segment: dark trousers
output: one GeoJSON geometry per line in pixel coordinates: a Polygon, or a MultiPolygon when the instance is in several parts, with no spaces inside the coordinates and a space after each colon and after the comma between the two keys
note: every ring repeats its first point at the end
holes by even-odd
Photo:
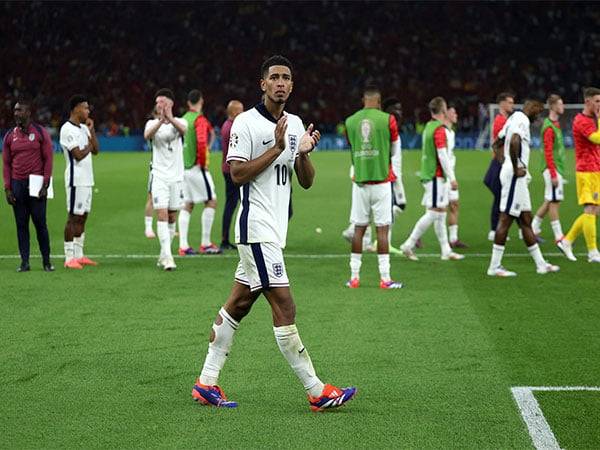
{"type": "Polygon", "coordinates": [[[22,262],[28,262],[30,254],[30,244],[29,219],[31,218],[35,227],[39,246],[43,261],[46,264],[50,262],[50,246],[49,235],[46,220],[46,198],[41,199],[29,196],[29,184],[28,180],[11,180],[11,189],[16,199],[16,203],[13,207],[16,223],[19,250],[22,262]]]}
{"type": "Polygon", "coordinates": [[[223,214],[222,227],[222,242],[227,243],[229,242],[229,234],[232,218],[239,200],[239,187],[234,184],[229,173],[222,172],[225,180],[226,198],[223,214]]]}
{"type": "Polygon", "coordinates": [[[501,193],[500,172],[503,165],[495,159],[492,160],[484,178],[484,183],[492,193],[494,197],[490,215],[490,230],[496,230],[498,224],[500,211],[499,212],[500,205],[501,193]]]}

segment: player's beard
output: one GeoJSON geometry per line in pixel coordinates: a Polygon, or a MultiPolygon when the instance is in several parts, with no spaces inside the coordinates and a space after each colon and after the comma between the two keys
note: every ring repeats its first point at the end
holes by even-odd
{"type": "Polygon", "coordinates": [[[289,94],[287,97],[283,98],[274,98],[268,95],[267,96],[272,103],[280,105],[283,104],[285,104],[289,96],[289,94]]]}

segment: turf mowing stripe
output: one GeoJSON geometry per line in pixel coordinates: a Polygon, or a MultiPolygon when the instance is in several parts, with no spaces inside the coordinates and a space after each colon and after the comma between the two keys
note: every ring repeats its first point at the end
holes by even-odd
{"type": "MultiPolygon", "coordinates": [[[[132,259],[159,258],[156,254],[92,254],[87,256],[91,258],[124,259],[132,259]]],[[[349,258],[350,253],[343,253],[341,254],[284,254],[284,258],[311,259],[324,259],[349,258]]],[[[225,255],[204,255],[182,256],[174,255],[174,258],[181,259],[191,259],[200,258],[217,259],[219,258],[236,259],[240,258],[236,253],[225,255]]],[[[492,253],[468,253],[464,255],[468,258],[489,258],[492,253]]],[[[512,254],[504,254],[504,257],[530,257],[530,253],[514,253],[512,254]]],[[[416,254],[420,258],[440,258],[440,254],[434,253],[432,254],[416,254]]],[[[16,259],[21,257],[15,254],[11,255],[5,254],[0,256],[0,259],[16,259]]],[[[555,257],[564,256],[562,253],[557,252],[555,253],[544,253],[545,256],[555,257]]],[[[51,255],[55,258],[64,258],[64,255],[51,255]]],[[[576,256],[587,256],[587,253],[577,253],[576,256]]],[[[31,255],[30,258],[40,258],[40,255],[31,255]]],[[[368,255],[370,252],[364,254],[368,255]]],[[[402,256],[396,255],[402,258],[402,256]]]]}

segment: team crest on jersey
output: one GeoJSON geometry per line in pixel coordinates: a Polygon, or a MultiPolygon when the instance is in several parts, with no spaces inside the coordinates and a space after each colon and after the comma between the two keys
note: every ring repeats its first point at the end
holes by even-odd
{"type": "Polygon", "coordinates": [[[290,151],[293,153],[297,150],[297,135],[293,135],[291,134],[290,133],[289,138],[290,151]]]}
{"type": "Polygon", "coordinates": [[[33,142],[35,139],[35,135],[34,133],[30,133],[28,137],[31,142],[33,142]]]}
{"type": "Polygon", "coordinates": [[[279,278],[283,276],[283,264],[281,263],[273,263],[272,268],[273,266],[273,272],[275,276],[279,278]]]}
{"type": "Polygon", "coordinates": [[[238,144],[239,140],[239,136],[235,133],[232,133],[230,136],[229,147],[232,148],[236,148],[238,144]]]}

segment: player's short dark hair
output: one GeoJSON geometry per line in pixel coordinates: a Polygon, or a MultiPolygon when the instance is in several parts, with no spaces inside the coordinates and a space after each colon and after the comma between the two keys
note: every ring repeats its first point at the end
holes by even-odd
{"type": "Polygon", "coordinates": [[[515,94],[511,92],[506,91],[499,94],[498,94],[496,99],[496,103],[499,103],[508,99],[508,98],[512,98],[514,101],[515,95],[515,94]]]}
{"type": "Polygon", "coordinates": [[[88,102],[88,97],[82,94],[75,94],[69,98],[68,103],[69,111],[71,111],[76,108],[79,104],[86,102],[88,102]]]}
{"type": "Polygon", "coordinates": [[[23,94],[19,96],[18,96],[16,101],[15,104],[17,104],[17,103],[22,106],[27,106],[28,109],[31,110],[34,104],[31,96],[23,94]]]}
{"type": "Polygon", "coordinates": [[[428,107],[431,113],[434,114],[438,114],[442,112],[443,107],[446,103],[445,99],[443,97],[439,96],[435,97],[429,102],[428,107]]]}
{"type": "Polygon", "coordinates": [[[553,106],[555,104],[560,100],[562,100],[561,96],[557,94],[550,94],[547,99],[547,103],[549,107],[553,106]]]}
{"type": "Polygon", "coordinates": [[[583,93],[584,99],[590,98],[600,94],[600,89],[593,87],[586,87],[583,89],[583,93]]]}
{"type": "Polygon", "coordinates": [[[382,104],[382,108],[385,112],[386,111],[392,106],[396,104],[401,104],[401,101],[398,99],[394,97],[390,97],[383,100],[382,104]]]}
{"type": "Polygon", "coordinates": [[[192,104],[195,104],[199,102],[203,97],[202,93],[199,89],[194,89],[189,92],[187,96],[187,100],[192,104]]]}
{"type": "Polygon", "coordinates": [[[270,67],[278,65],[288,67],[290,70],[290,72],[293,72],[293,68],[291,62],[285,57],[281,55],[273,55],[266,59],[262,64],[260,70],[260,74],[262,79],[264,79],[270,67]]]}
{"type": "Polygon", "coordinates": [[[364,87],[363,91],[363,95],[366,96],[372,96],[377,94],[381,95],[381,91],[378,86],[377,86],[373,84],[368,84],[364,87]]]}
{"type": "Polygon", "coordinates": [[[168,98],[173,101],[176,99],[172,90],[167,88],[161,88],[156,92],[154,97],[155,99],[160,96],[163,96],[168,98]]]}
{"type": "Polygon", "coordinates": [[[532,107],[540,111],[540,112],[544,110],[544,103],[538,99],[534,98],[528,98],[524,100],[523,105],[523,110],[527,109],[532,107]]]}

